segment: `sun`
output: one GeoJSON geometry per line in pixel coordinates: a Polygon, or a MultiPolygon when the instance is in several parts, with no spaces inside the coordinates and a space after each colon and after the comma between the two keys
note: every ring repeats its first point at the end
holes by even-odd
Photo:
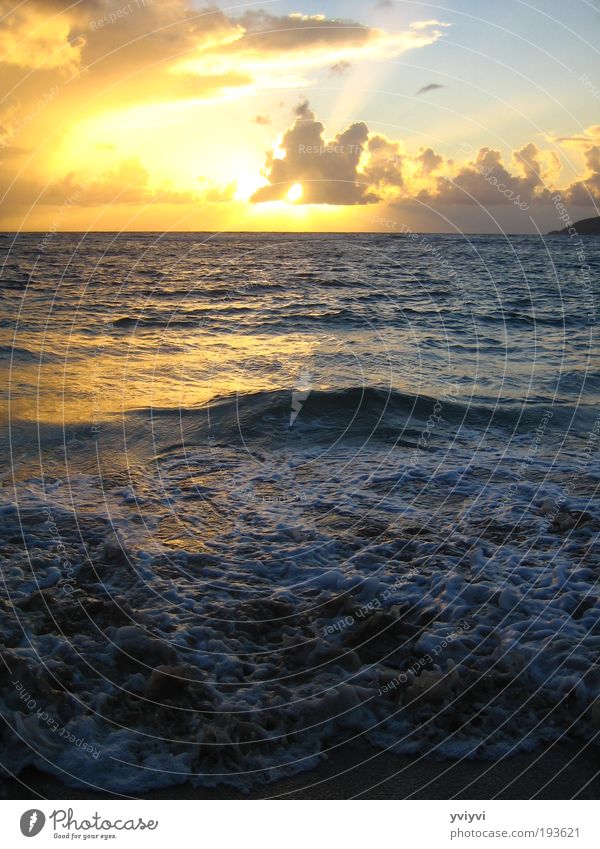
{"type": "Polygon", "coordinates": [[[303,193],[303,189],[301,183],[294,183],[287,193],[287,200],[291,202],[296,202],[302,197],[303,193]]]}

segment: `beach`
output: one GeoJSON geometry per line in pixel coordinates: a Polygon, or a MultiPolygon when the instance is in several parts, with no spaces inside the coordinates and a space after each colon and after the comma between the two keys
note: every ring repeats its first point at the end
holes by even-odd
{"type": "MultiPolygon", "coordinates": [[[[558,744],[530,754],[523,754],[492,764],[470,761],[435,761],[425,758],[416,760],[376,752],[359,742],[346,745],[341,751],[331,753],[320,768],[243,793],[234,793],[227,786],[204,791],[185,784],[166,790],[154,792],[144,798],[167,799],[236,799],[240,800],[265,799],[441,799],[489,800],[494,799],[600,799],[600,764],[598,744],[581,748],[571,745],[558,744]]],[[[43,773],[28,768],[19,778],[0,782],[0,798],[84,799],[131,798],[98,793],[91,789],[74,790],[43,773]]]]}

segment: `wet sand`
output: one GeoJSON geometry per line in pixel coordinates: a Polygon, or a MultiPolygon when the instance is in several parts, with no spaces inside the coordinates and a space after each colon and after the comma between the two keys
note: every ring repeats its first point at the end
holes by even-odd
{"type": "MultiPolygon", "coordinates": [[[[362,744],[348,744],[331,753],[318,768],[296,776],[260,786],[248,794],[241,794],[225,786],[209,790],[194,788],[189,783],[149,793],[139,798],[160,799],[262,799],[275,798],[298,799],[495,799],[600,799],[600,746],[592,744],[585,747],[559,743],[529,754],[521,754],[495,762],[434,760],[427,757],[417,758],[401,757],[378,752],[362,744]]],[[[19,778],[0,781],[0,795],[4,798],[86,799],[107,798],[130,798],[66,787],[59,780],[29,768],[19,778]]]]}

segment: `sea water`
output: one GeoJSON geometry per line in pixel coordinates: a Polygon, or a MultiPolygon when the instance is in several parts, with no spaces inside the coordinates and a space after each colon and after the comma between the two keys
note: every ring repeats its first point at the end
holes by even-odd
{"type": "Polygon", "coordinates": [[[600,724],[599,480],[600,368],[597,335],[600,240],[527,237],[323,234],[53,234],[0,236],[3,449],[1,535],[3,588],[0,600],[2,763],[13,774],[32,764],[69,784],[132,793],[179,783],[249,786],[312,767],[333,747],[353,739],[396,752],[490,759],[559,739],[590,741],[600,724]]]}

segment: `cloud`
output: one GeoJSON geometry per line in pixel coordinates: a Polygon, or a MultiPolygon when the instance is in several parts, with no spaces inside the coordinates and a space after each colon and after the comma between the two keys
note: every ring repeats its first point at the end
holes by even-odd
{"type": "Polygon", "coordinates": [[[380,198],[390,188],[397,189],[404,186],[404,179],[401,168],[406,157],[402,154],[399,142],[392,141],[381,135],[373,135],[369,139],[366,149],[367,159],[363,172],[365,181],[375,189],[380,198]]]}
{"type": "Polygon", "coordinates": [[[81,50],[83,42],[79,39],[70,37],[74,15],[64,14],[66,3],[25,2],[18,4],[10,0],[0,0],[0,53],[2,63],[23,68],[35,68],[42,67],[48,69],[60,68],[70,70],[75,70],[81,60],[81,50]]]}
{"type": "Polygon", "coordinates": [[[564,145],[568,148],[574,148],[582,153],[586,169],[586,173],[581,177],[562,190],[565,200],[573,205],[589,207],[600,203],[600,123],[589,127],[583,132],[576,135],[559,137],[555,141],[564,145]]]}
{"type": "MultiPolygon", "coordinates": [[[[254,203],[275,200],[284,200],[290,188],[298,182],[303,186],[302,203],[348,205],[380,202],[403,203],[417,202],[436,207],[476,205],[491,206],[523,205],[549,203],[561,170],[561,160],[555,151],[541,149],[531,141],[513,151],[511,166],[504,164],[500,151],[485,147],[476,151],[470,148],[471,158],[459,163],[445,158],[431,147],[422,147],[415,153],[406,152],[400,141],[370,132],[365,123],[354,123],[331,140],[305,99],[295,109],[295,120],[276,147],[267,154],[264,174],[269,183],[256,191],[252,198],[254,203]]],[[[587,171],[585,177],[564,190],[570,202],[589,205],[591,198],[600,196],[600,145],[590,145],[586,155],[587,171]]]]}
{"type": "Polygon", "coordinates": [[[565,145],[569,147],[573,147],[586,150],[592,145],[600,143],[600,124],[598,125],[593,125],[588,128],[582,133],[577,135],[557,137],[552,140],[565,145]]]}
{"type": "Polygon", "coordinates": [[[422,150],[413,160],[420,165],[420,170],[422,174],[428,175],[437,170],[442,166],[444,160],[442,156],[435,153],[431,147],[422,150]]]}
{"type": "Polygon", "coordinates": [[[513,153],[513,160],[520,169],[526,182],[532,190],[549,186],[555,181],[561,170],[561,163],[557,153],[553,151],[542,151],[531,141],[513,153]]]}
{"type": "MultiPolygon", "coordinates": [[[[96,149],[85,133],[99,132],[108,139],[121,139],[120,126],[132,123],[132,136],[144,134],[139,123],[157,105],[157,115],[167,115],[168,106],[191,127],[193,111],[206,102],[224,101],[243,94],[254,95],[276,87],[301,89],[313,83],[316,69],[342,76],[358,60],[392,57],[436,42],[442,35],[442,27],[420,25],[390,32],[351,20],[337,20],[324,15],[275,15],[265,11],[225,12],[215,6],[203,8],[193,0],[134,0],[122,3],[111,0],[27,0],[0,0],[0,72],[4,95],[0,108],[0,143],[4,163],[11,162],[13,174],[26,166],[28,179],[19,179],[9,194],[9,203],[29,184],[37,191],[56,175],[68,181],[44,192],[43,197],[58,202],[75,189],[64,175],[72,150],[71,138],[82,139],[76,160],[93,169],[97,152],[99,166],[111,166],[117,178],[134,183],[122,197],[124,203],[147,201],[160,174],[120,174],[121,163],[138,154],[147,169],[156,158],[152,149],[146,155],[142,140],[116,141],[114,151],[96,149]],[[54,169],[63,164],[59,175],[50,172],[48,163],[53,156],[54,169]],[[27,156],[35,158],[35,166],[27,162],[27,156]]],[[[322,176],[330,189],[312,190],[315,197],[351,203],[365,202],[371,196],[357,182],[359,156],[349,153],[325,157],[329,162],[308,170],[322,176]],[[332,190],[336,178],[346,185],[332,190]]],[[[110,203],[114,185],[105,174],[84,194],[77,195],[77,203],[84,206],[92,196],[110,203]]],[[[352,124],[342,142],[351,146],[355,136],[366,143],[364,125],[352,124]]],[[[254,123],[265,126],[270,119],[263,107],[257,107],[254,123]]]]}
{"type": "MultiPolygon", "coordinates": [[[[158,114],[170,116],[169,101],[190,101],[176,104],[172,114],[193,113],[203,99],[218,100],[278,87],[306,91],[316,77],[315,70],[341,77],[360,60],[390,58],[440,40],[449,24],[433,19],[417,21],[394,33],[350,20],[340,20],[321,15],[278,15],[256,10],[239,15],[194,5],[195,0],[138,0],[121,4],[112,0],[28,0],[19,4],[11,0],[0,0],[0,71],[5,92],[0,119],[0,166],[5,186],[29,157],[38,158],[9,192],[9,201],[34,203],[42,187],[41,205],[64,205],[74,194],[76,205],[229,202],[236,191],[233,181],[224,186],[203,181],[192,191],[177,191],[148,170],[153,159],[140,152],[145,165],[130,156],[145,149],[143,144],[96,150],[93,139],[81,160],[93,169],[96,158],[105,167],[78,192],[83,177],[73,172],[48,183],[48,156],[59,155],[75,114],[79,123],[128,120],[130,107],[161,105],[158,114]],[[41,155],[40,140],[55,139],[41,155]]],[[[423,202],[435,206],[508,205],[515,196],[530,204],[550,203],[550,192],[560,191],[571,204],[587,206],[600,201],[600,124],[551,141],[577,153],[581,173],[567,185],[557,189],[562,166],[558,154],[527,141],[507,156],[492,148],[470,149],[461,162],[447,159],[430,146],[407,152],[401,140],[370,132],[366,124],[358,120],[336,135],[327,132],[304,99],[295,107],[293,123],[265,158],[264,185],[252,196],[253,203],[284,198],[292,185],[302,183],[304,203],[350,205],[380,202],[405,203],[423,202]]],[[[264,104],[243,111],[244,121],[267,127],[272,122],[264,104]]],[[[432,82],[418,89],[419,96],[446,86],[432,82]]],[[[377,7],[390,9],[393,4],[384,0],[377,7]]]]}
{"type": "Polygon", "coordinates": [[[149,171],[134,157],[120,162],[114,168],[95,173],[73,171],[60,178],[47,183],[29,178],[18,180],[11,184],[10,175],[6,175],[4,190],[0,185],[0,198],[5,192],[13,206],[31,207],[36,206],[53,206],[65,211],[73,207],[87,208],[120,205],[146,206],[152,204],[197,204],[205,202],[222,202],[232,200],[237,187],[233,182],[226,186],[217,186],[204,177],[199,179],[199,191],[179,191],[168,185],[151,186],[149,171]]]}
{"type": "Polygon", "coordinates": [[[391,57],[435,42],[442,34],[443,25],[436,22],[418,22],[404,31],[389,32],[353,21],[332,19],[322,15],[276,15],[256,9],[235,17],[214,7],[198,9],[191,0],[137,0],[119,5],[112,0],[29,0],[16,5],[13,0],[0,0],[0,64],[13,68],[59,70],[69,76],[81,77],[80,82],[89,89],[97,79],[105,87],[113,83],[138,95],[147,94],[149,79],[158,97],[169,91],[189,97],[194,76],[197,97],[206,91],[211,96],[219,79],[243,87],[301,84],[299,74],[306,68],[321,66],[336,74],[344,74],[354,59],[391,57]]]}
{"type": "Polygon", "coordinates": [[[238,34],[238,28],[218,9],[196,10],[188,0],[164,0],[160,2],[137,0],[119,5],[110,0],[81,0],[72,3],[34,0],[17,4],[10,0],[0,0],[0,45],[4,62],[30,68],[68,67],[71,72],[79,68],[92,66],[110,57],[110,62],[119,66],[153,62],[176,57],[182,49],[193,49],[214,44],[218,35],[230,39],[238,34]]]}
{"type": "MultiPolygon", "coordinates": [[[[61,86],[69,84],[68,96],[74,102],[78,97],[83,103],[91,98],[136,102],[147,100],[150,90],[156,100],[213,96],[216,91],[226,92],[233,87],[247,87],[253,78],[233,65],[216,74],[177,73],[182,55],[194,55],[239,38],[243,31],[218,9],[196,10],[190,0],[137,0],[120,4],[110,0],[81,0],[71,3],[40,0],[28,0],[0,19],[0,68],[9,90],[9,76],[13,85],[33,82],[40,88],[38,77],[53,71],[58,73],[61,86]],[[16,68],[22,70],[21,79],[15,72],[16,68]]],[[[15,5],[9,0],[0,0],[0,12],[15,5]]]]}
{"type": "Polygon", "coordinates": [[[51,78],[41,83],[35,74],[57,73],[62,86],[69,78],[69,89],[62,97],[63,103],[69,98],[71,112],[79,111],[78,101],[94,101],[98,110],[103,104],[147,102],[149,93],[155,101],[182,99],[213,99],[220,93],[227,98],[233,90],[298,86],[307,82],[302,75],[306,69],[322,67],[335,74],[345,74],[354,59],[400,55],[404,51],[431,44],[442,35],[439,26],[390,33],[352,21],[297,14],[278,16],[262,11],[249,11],[235,18],[215,7],[199,9],[189,0],[135,0],[120,5],[112,0],[30,0],[16,5],[12,0],[0,0],[0,71],[7,91],[23,85],[38,92],[55,81],[51,78]]]}
{"type": "Polygon", "coordinates": [[[445,86],[441,84],[432,83],[424,86],[419,89],[416,93],[417,96],[434,90],[444,88],[445,86]]]}
{"type": "Polygon", "coordinates": [[[191,0],[135,0],[120,5],[112,0],[81,0],[71,3],[60,0],[30,0],[17,5],[11,0],[0,0],[0,66],[9,69],[57,71],[71,78],[70,90],[103,95],[108,90],[121,101],[146,100],[150,89],[156,99],[213,97],[220,88],[226,96],[231,89],[303,85],[305,69],[323,67],[335,74],[344,74],[356,59],[390,57],[433,43],[443,34],[438,24],[390,32],[349,20],[335,20],[322,15],[275,15],[255,9],[235,18],[215,7],[198,9],[191,0]]]}
{"type": "Polygon", "coordinates": [[[351,67],[351,63],[345,60],[342,60],[331,65],[329,69],[331,75],[344,75],[351,67]]]}
{"type": "Polygon", "coordinates": [[[296,118],[293,125],[285,132],[278,149],[267,154],[265,173],[269,184],[258,189],[250,199],[255,203],[285,199],[290,188],[298,182],[303,188],[302,202],[312,204],[356,205],[377,202],[378,195],[368,189],[364,177],[358,170],[359,162],[368,137],[368,127],[363,123],[354,123],[330,140],[325,137],[323,124],[318,121],[306,101],[296,108],[296,118]]]}
{"type": "Polygon", "coordinates": [[[590,141],[588,137],[584,135],[580,135],[578,136],[568,136],[556,137],[554,140],[559,143],[563,143],[572,145],[576,147],[586,147],[589,145],[590,141]]]}
{"type": "Polygon", "coordinates": [[[355,47],[377,39],[380,31],[352,21],[329,19],[321,15],[315,16],[305,16],[298,14],[283,16],[276,16],[261,10],[247,12],[236,20],[244,32],[241,38],[229,46],[229,52],[266,53],[288,51],[310,51],[316,48],[331,47],[355,47]]]}
{"type": "Polygon", "coordinates": [[[527,204],[548,194],[548,190],[543,188],[540,173],[535,168],[539,152],[533,144],[516,153],[521,170],[525,172],[523,176],[511,173],[503,163],[500,152],[486,147],[480,149],[473,160],[459,166],[445,174],[436,177],[432,186],[421,191],[418,195],[419,199],[433,205],[458,205],[478,203],[487,206],[503,205],[519,201],[527,204]]]}
{"type": "Polygon", "coordinates": [[[237,68],[251,69],[257,79],[262,79],[261,70],[272,87],[274,72],[288,79],[294,74],[311,67],[346,67],[345,63],[366,59],[395,57],[409,50],[429,45],[438,40],[443,34],[441,25],[423,22],[404,30],[389,32],[350,20],[331,19],[321,15],[308,16],[299,14],[277,16],[265,11],[252,10],[230,22],[237,27],[237,37],[232,37],[229,43],[217,45],[186,61],[190,65],[203,70],[227,67],[234,56],[237,68]]]}
{"type": "Polygon", "coordinates": [[[564,198],[573,205],[582,206],[600,205],[600,145],[592,145],[585,151],[585,160],[588,172],[584,178],[573,182],[564,192],[564,198]]]}
{"type": "Polygon", "coordinates": [[[600,202],[600,123],[589,127],[584,131],[575,135],[558,137],[553,140],[564,146],[570,151],[574,149],[582,155],[586,171],[581,177],[575,180],[562,191],[565,200],[573,205],[586,207],[597,206],[600,202]]]}
{"type": "Polygon", "coordinates": [[[294,113],[298,118],[310,120],[314,120],[314,115],[310,107],[309,101],[305,99],[294,108],[294,113]]]}
{"type": "Polygon", "coordinates": [[[440,28],[447,28],[451,26],[451,24],[434,19],[429,19],[427,20],[414,22],[409,26],[415,30],[425,30],[433,27],[440,28]]]}
{"type": "Polygon", "coordinates": [[[104,73],[106,61],[122,66],[139,67],[149,64],[154,68],[161,62],[176,63],[181,55],[219,48],[239,38],[241,34],[240,27],[234,23],[222,12],[216,8],[197,10],[189,0],[149,0],[124,4],[122,11],[127,10],[126,14],[116,20],[110,20],[115,11],[114,0],[103,1],[101,12],[96,18],[90,18],[81,29],[81,34],[85,39],[85,46],[82,51],[82,58],[86,66],[101,65],[104,73]]]}

